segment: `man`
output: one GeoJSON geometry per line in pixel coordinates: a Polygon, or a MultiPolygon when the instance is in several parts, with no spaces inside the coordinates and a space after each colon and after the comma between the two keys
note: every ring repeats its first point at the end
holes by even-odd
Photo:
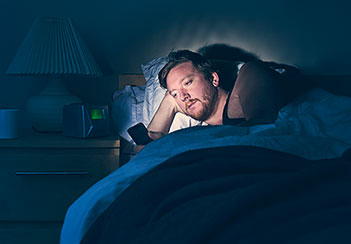
{"type": "Polygon", "coordinates": [[[186,50],[175,51],[169,54],[169,61],[159,73],[160,85],[167,89],[166,95],[148,127],[149,135],[154,140],[159,138],[168,133],[171,124],[176,113],[180,112],[211,125],[234,124],[242,126],[249,126],[253,125],[271,123],[275,121],[277,117],[279,109],[287,103],[289,99],[288,89],[282,86],[282,80],[280,74],[269,68],[262,62],[249,62],[243,65],[239,72],[232,91],[228,92],[221,88],[221,81],[218,73],[213,70],[209,62],[199,54],[186,50]]]}

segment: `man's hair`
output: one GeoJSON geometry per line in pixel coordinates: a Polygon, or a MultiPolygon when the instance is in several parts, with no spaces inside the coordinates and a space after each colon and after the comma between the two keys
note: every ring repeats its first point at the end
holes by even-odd
{"type": "Polygon", "coordinates": [[[202,56],[201,54],[187,50],[177,50],[179,51],[174,51],[169,53],[168,58],[169,58],[169,62],[162,68],[158,75],[160,84],[162,87],[167,89],[167,84],[166,80],[169,73],[173,68],[180,64],[188,62],[191,62],[195,69],[199,72],[204,75],[205,79],[209,81],[212,81],[212,74],[214,71],[211,67],[211,66],[207,59],[202,56]]]}

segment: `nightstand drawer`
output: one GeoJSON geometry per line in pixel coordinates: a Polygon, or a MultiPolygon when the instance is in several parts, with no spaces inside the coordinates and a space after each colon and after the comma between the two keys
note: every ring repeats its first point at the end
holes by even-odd
{"type": "Polygon", "coordinates": [[[39,148],[32,149],[14,148],[2,148],[0,151],[2,170],[0,174],[0,220],[13,221],[62,221],[69,205],[91,186],[99,180],[118,168],[118,163],[119,149],[117,148],[51,148],[43,150],[39,148]]]}

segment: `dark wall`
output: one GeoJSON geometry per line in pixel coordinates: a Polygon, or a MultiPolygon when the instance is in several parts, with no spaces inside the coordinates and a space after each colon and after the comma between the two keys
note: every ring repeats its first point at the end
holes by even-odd
{"type": "Polygon", "coordinates": [[[221,42],[241,47],[255,53],[262,59],[295,65],[310,73],[350,74],[351,34],[349,26],[351,19],[348,13],[350,7],[347,0],[321,1],[297,0],[293,1],[267,0],[225,1],[221,0],[183,1],[139,0],[130,1],[104,0],[97,1],[81,0],[35,0],[29,1],[10,0],[0,2],[0,25],[1,29],[0,48],[0,107],[16,107],[21,109],[23,118],[22,127],[30,126],[24,114],[25,103],[29,96],[37,93],[46,84],[45,80],[26,77],[7,77],[6,72],[7,68],[36,16],[69,16],[74,21],[79,32],[90,48],[104,72],[104,77],[96,79],[76,79],[72,81],[66,81],[68,88],[88,102],[99,103],[108,103],[113,92],[117,87],[117,74],[122,73],[141,73],[140,64],[162,55],[166,55],[172,49],[185,48],[195,50],[205,44],[221,42]]]}

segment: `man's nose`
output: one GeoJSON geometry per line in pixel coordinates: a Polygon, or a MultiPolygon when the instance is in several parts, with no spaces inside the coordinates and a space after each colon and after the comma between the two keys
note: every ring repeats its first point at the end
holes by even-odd
{"type": "Polygon", "coordinates": [[[190,97],[189,93],[188,92],[183,90],[184,91],[180,91],[180,100],[184,102],[186,102],[190,97]]]}

